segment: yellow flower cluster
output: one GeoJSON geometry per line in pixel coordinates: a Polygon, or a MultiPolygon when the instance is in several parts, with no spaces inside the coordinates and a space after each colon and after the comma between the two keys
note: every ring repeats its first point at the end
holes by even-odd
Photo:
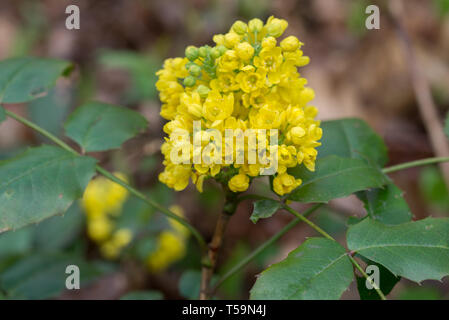
{"type": "MultiPolygon", "coordinates": [[[[116,229],[114,220],[121,212],[122,207],[128,196],[128,191],[119,185],[103,177],[99,177],[92,180],[88,185],[83,196],[82,203],[87,219],[87,231],[90,238],[99,244],[101,252],[106,258],[112,259],[117,258],[123,248],[131,242],[132,238],[132,232],[127,229],[116,229]]],[[[125,181],[127,180],[125,175],[119,173],[115,173],[116,176],[125,181]]]]}
{"type": "MultiPolygon", "coordinates": [[[[193,121],[200,121],[202,130],[199,135],[202,146],[207,146],[213,139],[206,129],[216,129],[223,133],[227,129],[277,129],[279,138],[277,152],[278,165],[273,182],[274,191],[281,196],[290,192],[301,184],[301,179],[296,179],[287,173],[287,168],[303,165],[313,172],[317,153],[316,148],[322,135],[319,121],[315,119],[318,109],[308,104],[314,97],[314,91],[306,86],[307,80],[299,75],[298,68],[309,64],[309,58],[303,55],[301,48],[303,44],[295,36],[288,36],[278,43],[277,38],[283,34],[288,24],[285,20],[270,17],[265,24],[260,19],[253,19],[247,24],[241,21],[235,22],[228,33],[215,35],[213,39],[215,46],[187,47],[184,58],[172,58],[165,61],[163,69],[156,72],[159,78],[156,85],[162,102],[161,116],[169,121],[164,127],[164,132],[169,135],[161,149],[164,156],[165,170],[159,176],[160,181],[177,191],[185,189],[191,178],[201,192],[204,179],[212,177],[226,182],[232,192],[242,192],[248,189],[251,179],[259,175],[261,168],[266,168],[266,164],[260,161],[250,164],[245,157],[244,164],[228,163],[195,164],[193,160],[195,156],[193,145],[193,121]],[[191,159],[186,159],[181,163],[174,163],[170,155],[173,148],[178,147],[180,143],[187,144],[191,159]],[[183,142],[172,138],[178,130],[189,131],[191,141],[183,142]]],[[[245,141],[245,153],[249,147],[249,141],[245,141]]],[[[268,153],[267,157],[274,156],[268,153]]]]}
{"type": "MultiPolygon", "coordinates": [[[[184,257],[186,250],[186,239],[189,234],[189,230],[179,223],[171,219],[169,221],[171,228],[160,233],[157,240],[157,249],[147,257],[147,265],[151,272],[159,272],[164,270],[172,264],[184,257]]],[[[182,208],[178,206],[171,206],[170,210],[177,215],[182,217],[184,216],[182,208]]]]}

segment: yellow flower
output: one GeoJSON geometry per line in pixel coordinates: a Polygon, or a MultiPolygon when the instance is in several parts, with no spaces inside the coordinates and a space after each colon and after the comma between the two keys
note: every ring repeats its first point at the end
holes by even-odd
{"type": "Polygon", "coordinates": [[[267,34],[267,35],[275,37],[280,37],[288,26],[288,24],[286,20],[275,18],[272,15],[268,20],[266,26],[265,26],[267,34]]]}
{"type": "Polygon", "coordinates": [[[239,43],[236,47],[235,50],[239,58],[244,61],[247,61],[253,57],[254,53],[254,48],[250,44],[246,42],[241,42],[243,43],[239,43]]]}
{"type": "Polygon", "coordinates": [[[280,47],[275,47],[270,49],[262,49],[258,57],[254,57],[254,64],[255,66],[264,70],[267,72],[268,80],[271,84],[275,84],[279,83],[281,76],[281,69],[283,61],[282,51],[280,47]]]}
{"type": "Polygon", "coordinates": [[[239,69],[240,65],[240,61],[236,51],[232,50],[227,50],[220,59],[218,65],[218,70],[221,72],[230,72],[239,69]]]}
{"type": "Polygon", "coordinates": [[[236,76],[236,80],[239,84],[243,92],[248,93],[263,88],[265,83],[266,75],[265,71],[262,69],[255,70],[255,68],[251,66],[247,66],[236,76]]]}
{"type": "Polygon", "coordinates": [[[275,192],[282,195],[292,190],[300,182],[287,174],[287,169],[298,165],[314,171],[317,151],[322,134],[316,108],[310,105],[316,93],[307,86],[307,80],[299,75],[298,68],[307,65],[310,59],[303,55],[302,44],[295,36],[286,36],[279,44],[276,38],[282,36],[288,25],[286,20],[270,17],[265,24],[258,18],[248,22],[236,21],[227,33],[213,36],[216,47],[205,46],[198,48],[190,46],[186,50],[186,58],[167,59],[162,70],[157,72],[158,77],[157,86],[162,104],[161,115],[169,121],[163,128],[168,137],[161,149],[164,156],[164,171],[159,176],[159,180],[175,190],[183,190],[191,179],[201,193],[204,180],[210,178],[225,180],[233,192],[242,192],[249,187],[251,179],[265,173],[268,166],[267,161],[279,157],[278,166],[275,171],[267,171],[275,176],[276,182],[275,192]],[[276,154],[269,151],[259,153],[255,163],[249,161],[248,152],[257,152],[247,133],[247,129],[277,129],[279,143],[276,154]],[[231,142],[222,140],[222,146],[213,143],[214,150],[209,157],[202,157],[204,148],[209,148],[210,137],[205,131],[212,129],[222,134],[229,129],[241,129],[243,134],[243,145],[238,145],[236,139],[231,142]],[[200,121],[203,132],[193,133],[193,120],[200,121]],[[197,137],[201,138],[200,151],[192,147],[197,137]],[[187,150],[182,155],[182,164],[178,164],[179,156],[173,150],[187,150]],[[193,159],[205,160],[200,163],[191,163],[193,159]],[[234,176],[225,174],[230,169],[234,176]],[[183,137],[179,132],[187,132],[183,137]]]}
{"type": "Polygon", "coordinates": [[[175,233],[170,231],[164,231],[159,235],[158,239],[158,243],[156,251],[149,255],[147,259],[147,264],[149,269],[154,272],[160,272],[164,270],[173,263],[183,258],[186,252],[186,245],[184,239],[175,233]]]}
{"type": "Polygon", "coordinates": [[[280,44],[281,48],[285,51],[295,51],[299,48],[302,43],[294,36],[290,36],[288,37],[287,37],[283,40],[282,40],[280,44]]]}
{"type": "Polygon", "coordinates": [[[282,173],[275,177],[273,181],[273,188],[276,193],[282,196],[283,195],[291,192],[295,189],[302,183],[301,179],[296,179],[292,176],[286,173],[282,173]]]}
{"type": "Polygon", "coordinates": [[[244,174],[237,174],[230,179],[228,185],[231,191],[236,192],[243,192],[247,190],[249,186],[249,182],[250,180],[248,176],[244,174]]]}
{"type": "Polygon", "coordinates": [[[203,106],[203,116],[210,121],[213,122],[217,120],[223,120],[232,115],[233,110],[234,100],[233,93],[225,94],[220,94],[220,92],[213,90],[209,94],[203,106]]]}

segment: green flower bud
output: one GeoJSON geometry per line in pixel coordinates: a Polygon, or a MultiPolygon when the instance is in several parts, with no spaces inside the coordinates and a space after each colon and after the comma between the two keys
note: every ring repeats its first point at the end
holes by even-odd
{"type": "Polygon", "coordinates": [[[189,87],[191,87],[195,85],[196,81],[196,79],[192,76],[187,76],[184,80],[183,82],[184,86],[189,87]]]}
{"type": "Polygon", "coordinates": [[[224,45],[220,45],[216,47],[219,51],[221,56],[222,55],[227,51],[227,49],[224,45]]]}
{"type": "Polygon", "coordinates": [[[214,48],[212,48],[210,54],[211,52],[211,57],[214,59],[216,59],[220,57],[221,55],[221,54],[220,50],[216,47],[214,48]]]}
{"type": "Polygon", "coordinates": [[[231,29],[236,33],[240,35],[242,35],[246,33],[247,31],[247,26],[244,22],[237,20],[233,25],[231,29]]]}
{"type": "Polygon", "coordinates": [[[188,70],[189,70],[190,75],[193,75],[191,76],[196,77],[200,76],[201,72],[201,67],[195,64],[194,64],[190,66],[188,70]]]}
{"type": "Polygon", "coordinates": [[[185,56],[191,61],[197,60],[199,52],[198,54],[199,49],[194,46],[188,46],[185,51],[185,56]]]}
{"type": "Polygon", "coordinates": [[[261,31],[263,27],[263,23],[262,20],[256,18],[251,20],[250,20],[248,24],[248,28],[251,33],[259,32],[261,31]]]}
{"type": "Polygon", "coordinates": [[[210,89],[204,85],[199,85],[197,89],[197,91],[201,98],[205,98],[207,97],[209,92],[210,92],[210,89]]]}
{"type": "Polygon", "coordinates": [[[210,47],[208,46],[203,46],[199,48],[199,56],[203,58],[206,58],[208,54],[210,51],[210,47]]]}

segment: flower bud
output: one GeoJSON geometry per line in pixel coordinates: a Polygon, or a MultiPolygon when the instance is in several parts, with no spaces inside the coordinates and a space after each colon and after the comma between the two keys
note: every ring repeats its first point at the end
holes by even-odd
{"type": "Polygon", "coordinates": [[[216,47],[214,48],[212,48],[210,52],[212,58],[215,59],[219,58],[221,55],[220,50],[216,47]]]}
{"type": "Polygon", "coordinates": [[[198,51],[200,57],[205,58],[210,50],[210,47],[206,46],[203,46],[199,48],[198,51]]]}
{"type": "Polygon", "coordinates": [[[301,43],[300,42],[295,36],[290,36],[281,41],[280,45],[283,50],[286,51],[294,51],[298,49],[301,43]]]}
{"type": "Polygon", "coordinates": [[[237,20],[233,25],[231,29],[232,30],[236,33],[240,35],[242,35],[246,33],[247,31],[247,26],[244,22],[237,20]]]}
{"type": "Polygon", "coordinates": [[[197,89],[197,91],[201,98],[205,98],[207,97],[209,92],[210,92],[210,89],[204,85],[199,85],[197,89]]]}
{"type": "Polygon", "coordinates": [[[270,49],[275,47],[277,43],[276,39],[273,37],[267,37],[262,40],[262,48],[266,49],[270,49]]]}
{"type": "Polygon", "coordinates": [[[188,70],[189,70],[190,75],[193,75],[191,76],[196,77],[200,76],[201,72],[201,67],[195,64],[194,64],[190,66],[188,70]]]}
{"type": "Polygon", "coordinates": [[[262,30],[263,26],[263,22],[259,19],[255,18],[255,19],[250,20],[248,24],[248,28],[251,33],[259,32],[262,30]]]}
{"type": "Polygon", "coordinates": [[[282,19],[272,18],[271,20],[270,18],[266,26],[267,35],[275,37],[277,37],[281,36],[287,27],[288,25],[287,21],[282,19]]]}
{"type": "Polygon", "coordinates": [[[221,56],[222,55],[227,51],[227,48],[223,45],[219,45],[216,47],[219,51],[221,56]]]}
{"type": "Polygon", "coordinates": [[[225,40],[224,44],[227,48],[231,49],[240,42],[240,38],[237,33],[232,32],[225,34],[225,40]]]}
{"type": "Polygon", "coordinates": [[[191,61],[193,61],[197,59],[198,57],[198,48],[197,48],[194,46],[188,46],[185,51],[185,56],[191,61]]]}
{"type": "Polygon", "coordinates": [[[301,142],[301,138],[306,134],[305,130],[301,127],[293,127],[290,131],[290,137],[294,144],[300,144],[301,142]]]}
{"type": "Polygon", "coordinates": [[[183,82],[184,86],[189,87],[191,87],[195,85],[196,81],[196,79],[195,78],[191,76],[187,76],[184,80],[183,82]]]}
{"type": "Polygon", "coordinates": [[[246,42],[242,42],[237,45],[235,49],[239,58],[246,61],[252,58],[254,54],[254,49],[250,44],[246,42]]]}
{"type": "Polygon", "coordinates": [[[213,36],[213,41],[218,45],[224,45],[224,35],[220,34],[218,34],[213,36]]]}

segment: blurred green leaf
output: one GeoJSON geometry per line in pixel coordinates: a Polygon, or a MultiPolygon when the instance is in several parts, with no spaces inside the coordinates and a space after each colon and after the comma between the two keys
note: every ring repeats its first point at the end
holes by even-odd
{"type": "Polygon", "coordinates": [[[0,123],[1,123],[6,120],[6,116],[4,108],[1,105],[0,108],[0,123]]]}
{"type": "Polygon", "coordinates": [[[397,298],[400,300],[441,300],[442,298],[441,294],[440,293],[436,288],[422,287],[418,287],[414,288],[408,288],[404,289],[399,293],[397,298]]]}
{"type": "Polygon", "coordinates": [[[442,175],[438,167],[434,166],[428,166],[421,169],[418,181],[420,191],[427,203],[436,208],[440,211],[445,213],[449,212],[449,193],[442,175]]]}
{"type": "Polygon", "coordinates": [[[157,95],[156,87],[155,86],[157,79],[156,72],[160,66],[160,61],[152,55],[146,55],[130,51],[119,51],[108,50],[100,52],[99,62],[108,68],[115,69],[121,69],[126,71],[130,74],[132,83],[127,94],[129,102],[142,101],[140,100],[154,99],[157,95]]]}
{"type": "Polygon", "coordinates": [[[163,295],[161,292],[153,290],[147,290],[143,291],[133,291],[126,294],[119,299],[121,300],[161,300],[163,299],[163,295]]]}
{"type": "MultiPolygon", "coordinates": [[[[179,281],[179,291],[182,296],[190,300],[194,300],[199,298],[200,290],[201,276],[201,272],[196,270],[186,270],[182,275],[179,281]]],[[[211,286],[218,280],[216,275],[211,278],[211,286]]]]}
{"type": "Polygon", "coordinates": [[[288,257],[284,260],[271,266],[260,274],[251,290],[251,298],[256,300],[263,299],[277,300],[298,299],[305,300],[314,299],[339,299],[342,294],[348,287],[353,279],[353,269],[350,261],[344,248],[334,241],[323,238],[308,238],[301,246],[289,253],[288,257]]]}
{"type": "Polygon", "coordinates": [[[65,272],[67,266],[72,265],[78,266],[80,270],[80,282],[82,287],[100,276],[113,270],[110,265],[86,262],[83,258],[75,255],[56,253],[49,253],[47,254],[36,254],[27,256],[13,264],[0,275],[0,286],[7,294],[7,299],[45,299],[54,297],[65,290],[66,279],[68,275],[65,272]]]}
{"type": "Polygon", "coordinates": [[[99,151],[103,151],[120,147],[122,143],[138,134],[147,128],[148,124],[145,118],[137,112],[130,110],[126,108],[98,102],[91,102],[78,107],[69,117],[65,124],[66,135],[78,143],[86,152],[99,151]]]}
{"type": "MultiPolygon", "coordinates": [[[[220,293],[226,294],[226,299],[237,299],[242,298],[241,294],[245,288],[245,279],[246,277],[245,272],[237,272],[232,276],[225,281],[220,287],[220,293]]],[[[224,264],[217,273],[223,275],[229,270],[233,267],[239,262],[251,253],[251,251],[247,243],[240,241],[235,246],[232,250],[231,254],[226,260],[224,264]]]]}
{"type": "Polygon", "coordinates": [[[67,247],[78,237],[81,235],[84,225],[84,216],[78,203],[74,202],[64,215],[60,216],[54,216],[31,228],[34,232],[34,245],[37,250],[51,251],[52,250],[56,251],[67,247]]]}
{"type": "Polygon", "coordinates": [[[321,207],[317,213],[315,213],[313,219],[317,225],[318,225],[324,230],[328,233],[333,236],[337,236],[346,230],[346,225],[345,220],[342,215],[338,213],[333,211],[327,207],[321,207]]]}
{"type": "Polygon", "coordinates": [[[383,167],[388,160],[387,153],[387,149],[381,137],[363,120],[354,118],[343,119],[327,121],[323,121],[321,125],[323,132],[323,136],[321,140],[322,145],[317,148],[318,154],[317,158],[323,158],[330,155],[334,155],[345,158],[353,158],[365,160],[374,166],[383,167]]]}
{"type": "Polygon", "coordinates": [[[433,3],[435,8],[437,12],[440,17],[445,17],[449,12],[449,0],[433,0],[433,3]]]}
{"type": "Polygon", "coordinates": [[[394,274],[407,278],[413,281],[418,282],[428,279],[432,279],[439,280],[443,277],[449,274],[449,220],[445,218],[427,218],[419,221],[390,226],[385,225],[377,221],[368,218],[355,225],[350,227],[347,233],[347,244],[349,249],[356,252],[373,261],[383,265],[394,274]]]}
{"type": "Polygon", "coordinates": [[[351,33],[357,36],[362,36],[366,33],[367,29],[366,28],[365,23],[367,16],[365,12],[366,8],[369,4],[367,0],[360,0],[356,1],[350,1],[349,6],[348,14],[346,22],[346,26],[351,33]]]}
{"type": "Polygon", "coordinates": [[[69,62],[61,60],[30,57],[24,57],[20,58],[13,58],[0,61],[0,103],[21,103],[31,101],[40,97],[48,92],[48,90],[54,86],[56,81],[61,75],[66,76],[72,71],[73,65],[69,62]]]}
{"type": "Polygon", "coordinates": [[[377,188],[359,192],[356,194],[364,203],[365,208],[368,214],[371,218],[379,221],[385,224],[390,225],[398,224],[410,221],[412,217],[409,207],[403,197],[403,192],[391,182],[382,188],[377,188]]]}
{"type": "Polygon", "coordinates": [[[73,154],[58,147],[48,146],[42,146],[35,148],[31,148],[24,153],[10,160],[0,161],[0,231],[15,229],[34,223],[39,222],[56,214],[65,212],[74,201],[81,197],[87,184],[95,172],[96,159],[79,156],[73,154]]]}
{"type": "Polygon", "coordinates": [[[278,201],[272,200],[267,200],[259,200],[254,202],[254,208],[251,216],[250,219],[253,223],[257,223],[258,220],[262,218],[268,218],[275,214],[282,206],[278,201]]]}
{"type": "MultiPolygon", "coordinates": [[[[446,135],[449,139],[449,111],[446,116],[445,124],[444,129],[446,135]]],[[[447,1],[448,3],[448,7],[449,5],[449,1],[447,1]]]]}
{"type": "Polygon", "coordinates": [[[8,256],[15,255],[19,255],[24,254],[28,252],[32,249],[33,241],[33,234],[31,228],[24,228],[19,230],[2,233],[0,235],[0,260],[1,260],[8,256]]]}
{"type": "Polygon", "coordinates": [[[296,177],[302,179],[302,184],[289,195],[288,199],[305,203],[312,202],[327,202],[335,198],[339,198],[347,196],[357,191],[365,190],[369,188],[380,187],[387,183],[387,179],[379,169],[368,164],[364,161],[360,159],[341,158],[333,155],[316,160],[316,172],[311,172],[303,166],[298,166],[289,170],[289,173],[296,177]]]}

